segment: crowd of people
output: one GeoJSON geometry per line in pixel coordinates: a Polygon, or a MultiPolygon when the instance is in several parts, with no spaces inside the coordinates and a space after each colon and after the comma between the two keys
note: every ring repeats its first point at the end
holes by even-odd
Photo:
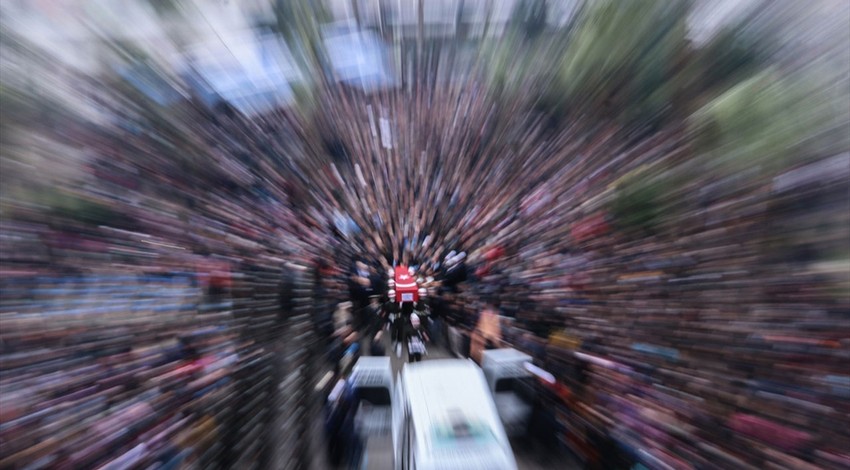
{"type": "Polygon", "coordinates": [[[35,279],[8,279],[3,282],[3,357],[2,440],[4,468],[78,468],[98,465],[129,466],[158,461],[164,465],[203,464],[226,459],[220,452],[207,453],[229,423],[226,408],[234,395],[232,376],[240,342],[217,314],[227,307],[204,302],[194,276],[176,273],[168,276],[151,274],[144,276],[44,276],[35,279]]]}
{"type": "MultiPolygon", "coordinates": [[[[473,334],[486,304],[512,320],[512,346],[525,350],[562,381],[572,374],[549,335],[565,332],[576,338],[575,351],[587,365],[586,393],[570,405],[600,419],[621,445],[650,466],[679,468],[847,466],[850,377],[846,372],[850,305],[846,289],[847,183],[834,170],[812,180],[818,162],[780,175],[761,172],[741,176],[693,171],[686,134],[676,127],[649,134],[612,123],[558,122],[494,99],[473,73],[463,80],[435,81],[368,94],[338,85],[320,88],[316,113],[308,117],[281,109],[250,117],[226,108],[207,109],[190,100],[172,108],[164,125],[151,117],[125,117],[118,124],[82,126],[75,135],[56,128],[40,131],[86,149],[90,154],[83,180],[57,183],[57,209],[21,200],[4,206],[2,249],[2,417],[0,468],[69,468],[155,464],[177,467],[184,461],[217,460],[221,425],[221,398],[235,393],[229,383],[235,353],[249,357],[261,347],[248,344],[216,316],[204,317],[204,308],[236,309],[226,303],[248,266],[312,273],[313,334],[330,363],[337,364],[359,340],[357,316],[369,308],[410,321],[388,329],[394,344],[408,341],[409,361],[420,360],[430,335],[415,323],[421,312],[395,312],[376,303],[388,283],[384,275],[395,264],[416,266],[421,277],[437,279],[429,296],[431,318],[473,334]],[[657,217],[652,228],[626,226],[611,207],[626,176],[669,175],[685,181],[650,198],[657,217]],[[776,187],[790,179],[801,181],[789,190],[776,187]]],[[[286,294],[276,307],[289,316],[286,294]]]]}
{"type": "MultiPolygon", "coordinates": [[[[265,335],[288,331],[279,325],[294,312],[290,301],[297,289],[273,297],[271,306],[256,307],[249,300],[268,296],[250,282],[256,265],[279,273],[304,272],[309,279],[320,276],[318,260],[332,258],[334,239],[307,213],[298,213],[277,184],[251,184],[260,168],[248,176],[240,127],[226,116],[191,107],[192,118],[182,114],[193,140],[184,150],[209,159],[194,170],[163,149],[154,128],[141,125],[76,126],[75,132],[33,124],[40,138],[62,139],[84,148],[90,153],[83,181],[44,181],[55,195],[54,207],[40,206],[24,199],[12,199],[3,213],[0,351],[2,364],[2,468],[121,468],[160,465],[166,468],[224,468],[254,464],[273,466],[267,441],[272,439],[267,416],[273,412],[273,399],[255,409],[251,407],[271,383],[270,369],[275,353],[271,339],[254,333],[272,307],[274,323],[266,323],[265,335]],[[231,432],[237,423],[254,440],[249,447],[231,432]]],[[[328,298],[344,298],[344,289],[333,290],[328,298]]]]}
{"type": "Polygon", "coordinates": [[[592,393],[584,405],[614,423],[609,431],[649,465],[670,465],[676,468],[722,466],[842,466],[848,457],[842,450],[849,437],[839,424],[847,412],[844,346],[848,332],[845,264],[825,261],[843,250],[847,222],[846,181],[826,170],[830,158],[794,168],[782,175],[763,171],[726,175],[710,172],[690,175],[656,196],[657,224],[650,229],[626,227],[611,208],[624,179],[636,174],[680,178],[690,159],[686,135],[675,128],[644,137],[614,126],[591,128],[568,127],[553,131],[531,117],[515,115],[499,123],[493,104],[471,84],[439,84],[408,99],[393,92],[368,96],[345,90],[333,93],[324,113],[338,145],[346,149],[335,163],[333,185],[346,196],[338,206],[359,228],[363,249],[380,259],[403,259],[438,277],[448,274],[443,264],[450,249],[470,250],[458,287],[441,290],[435,300],[467,337],[474,334],[484,304],[497,304],[520,332],[517,343],[554,368],[560,367],[546,341],[551,333],[567,331],[602,362],[588,366],[592,393]],[[389,146],[370,123],[386,119],[393,135],[389,146]],[[800,180],[791,190],[778,188],[786,180],[800,180]]]}

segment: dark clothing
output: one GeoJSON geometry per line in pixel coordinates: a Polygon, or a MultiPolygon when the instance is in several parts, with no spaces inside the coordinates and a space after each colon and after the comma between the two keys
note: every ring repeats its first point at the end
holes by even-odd
{"type": "Polygon", "coordinates": [[[337,405],[329,404],[326,410],[326,416],[325,427],[331,463],[338,466],[343,464],[350,453],[352,449],[352,444],[355,438],[354,434],[353,421],[350,416],[352,413],[349,397],[343,397],[337,405]]]}
{"type": "Polygon", "coordinates": [[[389,316],[389,314],[398,313],[399,311],[399,307],[397,303],[389,301],[388,301],[383,304],[382,309],[383,313],[385,316],[389,316]]]}
{"type": "Polygon", "coordinates": [[[469,276],[467,267],[464,261],[459,263],[446,271],[443,285],[455,292],[457,291],[457,285],[468,280],[469,276]]]}
{"type": "Polygon", "coordinates": [[[409,362],[416,362],[421,361],[422,357],[426,354],[425,343],[425,339],[421,329],[410,326],[407,336],[408,348],[408,356],[409,362]]]}
{"type": "Polygon", "coordinates": [[[404,320],[401,314],[396,314],[396,318],[392,323],[392,341],[397,342],[403,341],[404,337],[404,320]]]}
{"type": "Polygon", "coordinates": [[[386,352],[384,347],[382,341],[378,340],[373,340],[371,344],[370,351],[370,356],[384,356],[386,352]]]}
{"type": "Polygon", "coordinates": [[[281,321],[287,318],[291,315],[295,308],[294,294],[295,288],[295,279],[291,270],[284,268],[280,281],[279,292],[279,300],[280,310],[279,314],[281,321]]]}
{"type": "Polygon", "coordinates": [[[375,295],[379,293],[381,286],[386,286],[387,282],[383,280],[381,275],[375,272],[371,272],[369,277],[370,283],[370,295],[375,295]]]}
{"type": "Polygon", "coordinates": [[[430,327],[430,332],[429,336],[431,340],[434,345],[438,346],[442,345],[443,341],[443,319],[437,318],[432,320],[430,327]]]}
{"type": "Polygon", "coordinates": [[[372,337],[379,331],[380,331],[385,321],[381,310],[370,305],[363,310],[364,314],[364,326],[365,332],[368,337],[372,337]]]}

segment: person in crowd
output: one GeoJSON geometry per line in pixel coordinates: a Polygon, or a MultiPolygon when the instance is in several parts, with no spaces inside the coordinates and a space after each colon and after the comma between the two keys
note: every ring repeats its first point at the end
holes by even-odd
{"type": "Polygon", "coordinates": [[[415,313],[410,314],[409,329],[407,334],[408,362],[412,363],[421,361],[423,356],[427,354],[427,350],[425,343],[428,339],[428,335],[422,327],[421,320],[419,316],[415,313]]]}
{"type": "Polygon", "coordinates": [[[386,353],[385,348],[383,342],[383,331],[379,330],[374,336],[371,341],[370,350],[370,356],[384,356],[386,353]]]}
{"type": "Polygon", "coordinates": [[[395,321],[401,311],[397,302],[396,304],[396,295],[394,290],[390,290],[382,306],[382,314],[384,321],[385,319],[387,329],[391,332],[391,339],[394,344],[398,340],[397,331],[395,328],[395,321]]]}
{"type": "Polygon", "coordinates": [[[355,412],[353,391],[344,380],[340,380],[336,385],[325,403],[324,409],[326,418],[325,423],[325,433],[331,465],[341,466],[351,451],[351,442],[353,438],[354,429],[352,416],[355,412]]]}
{"type": "Polygon", "coordinates": [[[372,296],[369,301],[369,303],[363,310],[364,335],[371,338],[379,331],[381,330],[385,322],[383,317],[384,313],[380,302],[378,296],[372,296]]]}
{"type": "Polygon", "coordinates": [[[345,327],[353,327],[353,319],[352,310],[353,304],[349,301],[339,303],[333,315],[334,328],[336,332],[345,327]]]}
{"type": "MultiPolygon", "coordinates": [[[[520,132],[499,132],[496,105],[475,81],[460,80],[436,88],[424,87],[410,101],[390,92],[354,98],[330,90],[317,119],[351,150],[339,167],[292,155],[292,136],[308,136],[298,118],[282,108],[256,119],[235,110],[211,117],[187,110],[184,153],[204,163],[198,167],[165,149],[155,127],[145,129],[122,104],[105,106],[119,124],[96,124],[97,132],[82,138],[60,126],[40,126],[40,137],[68,140],[91,155],[86,182],[56,181],[57,199],[75,198],[98,209],[70,212],[76,202],[42,213],[41,204],[4,198],[2,250],[4,381],[7,363],[20,362],[3,386],[28,392],[3,395],[2,413],[16,413],[25,439],[3,440],[14,454],[10,467],[24,467],[29,440],[37,452],[55,443],[34,428],[59,416],[38,408],[41,403],[60,403],[81,425],[105,419],[155,388],[136,391],[130,384],[162,381],[170,397],[155,407],[158,424],[184,415],[192,427],[199,420],[170,395],[215,372],[203,372],[211,345],[206,340],[167,351],[162,343],[208,324],[194,299],[177,307],[161,298],[138,304],[139,293],[105,294],[112,286],[73,287],[87,294],[65,299],[64,287],[39,286],[39,277],[57,275],[66,280],[90,273],[162,273],[200,264],[205,275],[200,296],[215,298],[231,292],[231,271],[241,264],[280,267],[281,253],[304,266],[316,266],[312,282],[313,330],[324,347],[335,338],[342,352],[357,337],[345,315],[332,315],[348,280],[333,264],[356,260],[387,269],[391,259],[423,260],[420,270],[436,269],[451,293],[436,315],[469,332],[480,310],[469,306],[509,287],[515,305],[505,309],[523,332],[517,347],[550,365],[558,379],[568,376],[558,365],[559,349],[548,342],[551,334],[567,328],[597,362],[587,368],[580,410],[607,418],[621,436],[675,468],[670,452],[691,457],[696,468],[757,466],[802,469],[801,457],[827,469],[848,467],[846,412],[846,335],[834,325],[843,324],[848,308],[844,277],[827,273],[816,251],[843,253],[847,241],[845,220],[846,178],[839,184],[808,176],[812,168],[802,153],[789,176],[815,181],[789,197],[769,189],[773,181],[787,178],[765,169],[729,178],[695,172],[672,199],[658,229],[636,233],[618,225],[613,209],[592,201],[615,200],[623,177],[634,168],[679,168],[683,152],[681,129],[662,131],[626,145],[632,131],[608,123],[586,129],[524,121],[520,132]],[[400,137],[377,155],[371,128],[352,117],[368,107],[400,137]],[[136,378],[94,393],[104,408],[70,405],[90,386],[131,376],[136,378]],[[839,231],[800,229],[816,212],[843,225],[839,231]],[[798,193],[838,194],[835,199],[801,204],[798,193]],[[359,229],[341,233],[331,222],[342,213],[359,229]],[[112,338],[134,342],[132,355],[110,349],[112,338]],[[44,344],[63,344],[62,348],[42,362],[44,344]],[[112,356],[118,368],[89,360],[99,354],[112,356]],[[4,288],[10,275],[23,276],[23,287],[4,288]],[[787,204],[802,206],[806,216],[789,216],[787,204]],[[29,297],[7,301],[15,290],[33,291],[29,297]],[[802,235],[796,247],[773,248],[802,235]],[[446,143],[421,149],[415,140],[446,143]],[[770,261],[772,250],[784,261],[770,261]]],[[[412,325],[425,317],[409,310],[410,332],[393,296],[383,308],[398,355],[406,342],[411,363],[420,360],[409,340],[429,337],[412,325]]],[[[79,438],[66,439],[53,457],[70,459],[66,468],[88,467],[77,459],[79,438]]],[[[248,354],[266,354],[269,349],[259,333],[243,347],[248,354]]],[[[385,286],[357,265],[358,286],[385,286]]],[[[540,406],[553,423],[545,428],[554,445],[557,427],[549,405],[560,397],[540,406]]],[[[262,313],[249,307],[235,324],[262,313]]],[[[281,288],[280,311],[287,314],[286,289],[281,288]]],[[[611,449],[604,432],[593,443],[611,449]]],[[[208,393],[205,388],[180,394],[181,398],[208,393]]],[[[169,288],[159,285],[143,289],[158,294],[169,288]]],[[[91,435],[86,428],[74,430],[73,436],[91,435]]],[[[521,115],[507,109],[511,122],[521,115]]]]}
{"type": "Polygon", "coordinates": [[[409,328],[410,320],[411,316],[414,312],[414,302],[403,302],[400,307],[400,311],[394,322],[393,328],[396,333],[396,339],[394,347],[395,351],[397,357],[401,357],[403,347],[407,341],[407,335],[409,328]]]}
{"type": "Polygon", "coordinates": [[[282,321],[292,315],[295,310],[295,275],[293,267],[289,263],[285,263],[282,269],[279,284],[279,292],[278,301],[280,308],[279,317],[282,321]]]}

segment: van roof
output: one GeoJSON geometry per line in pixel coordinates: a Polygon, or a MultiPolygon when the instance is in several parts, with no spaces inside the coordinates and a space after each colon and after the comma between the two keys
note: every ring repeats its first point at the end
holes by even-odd
{"type": "MultiPolygon", "coordinates": [[[[482,371],[473,361],[460,359],[441,359],[407,365],[403,372],[403,379],[410,406],[410,411],[416,427],[429,436],[440,426],[444,426],[457,419],[470,420],[487,427],[499,441],[507,442],[495,405],[490,394],[482,371]]],[[[423,434],[420,438],[431,439],[423,434]]]]}
{"type": "Polygon", "coordinates": [[[475,377],[475,373],[478,369],[477,365],[469,359],[436,359],[427,361],[406,364],[403,373],[412,380],[423,381],[422,386],[425,387],[433,386],[438,383],[444,382],[447,380],[433,380],[441,377],[450,376],[456,376],[461,378],[466,382],[475,377]]]}
{"type": "Polygon", "coordinates": [[[388,370],[391,370],[391,361],[390,357],[384,356],[361,356],[355,364],[354,369],[362,368],[377,369],[379,368],[382,369],[388,368],[388,370]]]}
{"type": "Polygon", "coordinates": [[[497,362],[520,360],[525,361],[531,361],[531,356],[515,349],[509,348],[505,348],[503,349],[499,349],[487,350],[483,352],[482,362],[487,359],[497,362]]]}
{"type": "Polygon", "coordinates": [[[351,379],[352,384],[356,386],[386,386],[391,388],[393,380],[391,361],[390,357],[380,356],[364,356],[359,358],[352,370],[351,379]]]}

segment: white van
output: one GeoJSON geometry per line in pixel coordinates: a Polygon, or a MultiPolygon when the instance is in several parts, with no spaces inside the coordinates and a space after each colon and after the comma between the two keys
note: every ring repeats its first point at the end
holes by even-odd
{"type": "Polygon", "coordinates": [[[356,402],[355,427],[357,434],[363,438],[364,447],[363,460],[359,468],[370,469],[384,469],[391,468],[394,456],[392,432],[392,393],[394,388],[391,361],[390,357],[380,357],[364,356],[359,359],[353,368],[349,381],[349,385],[353,390],[356,402]]]}
{"type": "Polygon", "coordinates": [[[514,349],[485,350],[482,355],[482,368],[487,381],[489,390],[493,395],[499,414],[509,436],[513,437],[525,434],[532,411],[534,396],[533,375],[525,366],[532,361],[531,356],[514,349]]]}
{"type": "Polygon", "coordinates": [[[515,470],[518,466],[481,369],[471,360],[445,359],[406,364],[396,383],[393,405],[393,442],[395,450],[395,468],[422,470],[515,470]]]}

